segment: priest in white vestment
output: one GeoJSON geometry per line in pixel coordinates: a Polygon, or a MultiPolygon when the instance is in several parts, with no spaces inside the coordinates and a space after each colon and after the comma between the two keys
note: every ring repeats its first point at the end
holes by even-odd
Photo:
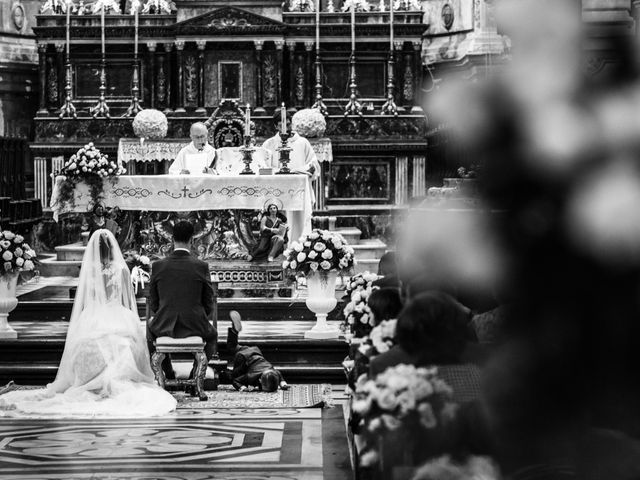
{"type": "MultiPolygon", "coordinates": [[[[289,156],[290,160],[288,165],[293,173],[304,173],[308,175],[311,180],[315,180],[319,177],[320,171],[320,167],[315,153],[309,141],[305,138],[294,132],[287,142],[288,146],[292,149],[289,156]]],[[[279,133],[264,142],[263,147],[271,152],[272,166],[276,172],[280,167],[280,153],[277,149],[283,144],[279,133]]],[[[273,119],[275,125],[277,129],[281,129],[281,115],[280,110],[276,110],[273,119]]],[[[287,128],[290,128],[290,122],[287,118],[287,128]]]]}
{"type": "Polygon", "coordinates": [[[190,129],[190,137],[192,141],[186,146],[181,149],[169,169],[168,173],[172,175],[185,174],[192,174],[196,175],[204,173],[210,173],[217,174],[216,169],[216,149],[208,143],[208,130],[205,124],[201,122],[195,122],[190,129]]]}

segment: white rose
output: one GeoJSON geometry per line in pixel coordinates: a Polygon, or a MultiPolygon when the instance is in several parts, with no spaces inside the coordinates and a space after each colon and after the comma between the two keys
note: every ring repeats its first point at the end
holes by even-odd
{"type": "Polygon", "coordinates": [[[342,248],[343,244],[341,240],[337,239],[335,239],[334,238],[333,243],[336,249],[338,249],[342,248]]]}
{"type": "Polygon", "coordinates": [[[4,237],[8,240],[11,240],[15,238],[15,234],[13,232],[9,231],[5,231],[4,233],[4,237]]]}
{"type": "Polygon", "coordinates": [[[13,254],[9,251],[5,251],[2,256],[3,259],[8,262],[8,261],[12,260],[13,256],[13,254]]]}
{"type": "Polygon", "coordinates": [[[77,164],[75,162],[73,163],[69,166],[69,170],[75,170],[77,168],[77,164]]]}
{"type": "Polygon", "coordinates": [[[297,265],[298,265],[296,261],[297,260],[292,260],[290,263],[290,268],[292,269],[296,269],[297,265]]]}
{"type": "Polygon", "coordinates": [[[285,260],[284,262],[283,260],[282,268],[285,269],[289,268],[289,261],[285,260]]]}
{"type": "Polygon", "coordinates": [[[354,291],[351,296],[351,300],[356,303],[360,302],[362,298],[361,291],[359,290],[355,291],[354,291]]]}
{"type": "Polygon", "coordinates": [[[303,245],[304,245],[305,248],[309,248],[311,246],[311,242],[309,241],[305,241],[303,245]]]}
{"type": "Polygon", "coordinates": [[[18,267],[22,267],[24,265],[25,261],[21,258],[16,258],[16,264],[18,267]]]}
{"type": "Polygon", "coordinates": [[[381,409],[391,411],[396,408],[397,404],[397,400],[394,392],[385,388],[378,391],[376,398],[378,405],[381,409]]]}
{"type": "Polygon", "coordinates": [[[313,251],[311,251],[310,253],[309,251],[308,258],[312,260],[316,258],[317,256],[317,252],[313,251]]]}
{"type": "Polygon", "coordinates": [[[285,257],[289,257],[290,253],[291,255],[291,251],[290,249],[286,249],[285,251],[284,249],[283,256],[285,257]]]}
{"type": "Polygon", "coordinates": [[[309,235],[309,239],[314,240],[318,239],[319,238],[319,234],[315,231],[309,235]]]}
{"type": "Polygon", "coordinates": [[[298,262],[300,263],[304,261],[306,258],[306,254],[304,252],[300,252],[299,254],[298,252],[297,258],[296,256],[298,262]]]}
{"type": "Polygon", "coordinates": [[[325,250],[326,249],[326,245],[323,243],[319,242],[314,245],[314,250],[321,252],[325,250]]]}
{"type": "Polygon", "coordinates": [[[11,244],[9,241],[5,240],[4,240],[0,242],[0,246],[1,246],[5,249],[9,248],[11,244]]]}
{"type": "Polygon", "coordinates": [[[15,243],[23,243],[24,241],[24,237],[20,235],[16,235],[15,239],[15,243]]]}
{"type": "Polygon", "coordinates": [[[23,266],[24,269],[27,270],[32,270],[35,268],[34,263],[30,260],[26,260],[23,266]]]}
{"type": "Polygon", "coordinates": [[[321,257],[328,260],[333,258],[333,253],[331,250],[327,249],[328,250],[323,251],[321,257]]]}
{"type": "Polygon", "coordinates": [[[293,250],[297,251],[295,252],[300,252],[303,250],[303,246],[299,243],[297,242],[293,242],[292,245],[293,250]]]}
{"type": "Polygon", "coordinates": [[[319,266],[318,262],[310,262],[309,266],[312,271],[317,271],[319,267],[319,266]]]}
{"type": "Polygon", "coordinates": [[[320,267],[325,270],[329,270],[331,267],[331,263],[325,260],[326,261],[324,261],[320,263],[320,267]]]}
{"type": "Polygon", "coordinates": [[[22,249],[18,247],[19,248],[16,248],[14,252],[17,258],[18,257],[22,257],[24,253],[22,249]]]}
{"type": "Polygon", "coordinates": [[[88,171],[86,167],[83,167],[82,170],[83,172],[87,172],[88,171]]]}
{"type": "Polygon", "coordinates": [[[369,315],[367,313],[363,313],[363,314],[360,319],[360,322],[364,324],[367,324],[369,320],[369,315]]]}
{"type": "Polygon", "coordinates": [[[150,260],[149,257],[145,256],[146,255],[141,255],[139,259],[142,264],[144,265],[148,265],[150,264],[150,260]]]}

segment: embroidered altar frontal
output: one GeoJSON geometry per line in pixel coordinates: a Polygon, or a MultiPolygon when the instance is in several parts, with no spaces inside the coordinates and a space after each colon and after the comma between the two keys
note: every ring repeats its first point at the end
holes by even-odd
{"type": "MultiPolygon", "coordinates": [[[[270,199],[280,199],[285,210],[311,212],[311,196],[307,177],[300,175],[246,176],[183,175],[177,176],[167,175],[165,176],[121,176],[104,182],[104,195],[103,202],[110,207],[117,207],[124,210],[159,211],[186,211],[232,209],[245,209],[258,210],[263,208],[266,201],[270,199]]],[[[50,205],[56,217],[61,214],[71,212],[86,212],[91,206],[91,198],[88,185],[81,183],[76,187],[73,204],[60,202],[59,194],[62,177],[57,177],[50,205]]]]}

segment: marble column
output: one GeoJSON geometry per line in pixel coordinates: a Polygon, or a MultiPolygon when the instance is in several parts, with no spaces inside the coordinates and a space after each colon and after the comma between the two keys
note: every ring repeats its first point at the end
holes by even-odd
{"type": "Polygon", "coordinates": [[[283,60],[284,40],[274,40],[276,50],[277,66],[277,87],[276,89],[278,97],[276,103],[279,106],[282,102],[286,101],[286,97],[283,88],[283,60]]]}
{"type": "Polygon", "coordinates": [[[412,194],[413,198],[425,197],[426,193],[426,156],[413,156],[413,185],[412,194]]]}
{"type": "Polygon", "coordinates": [[[304,71],[306,88],[305,89],[305,97],[304,104],[307,106],[312,106],[315,100],[314,97],[314,92],[313,88],[315,83],[314,81],[315,77],[315,73],[313,70],[313,61],[312,56],[315,45],[315,41],[305,41],[305,73],[304,71]]]}
{"type": "Polygon", "coordinates": [[[66,74],[64,64],[64,54],[66,50],[66,44],[62,42],[55,43],[56,53],[56,65],[57,81],[58,103],[61,104],[64,99],[64,91],[65,86],[66,74]]]}
{"type": "Polygon", "coordinates": [[[253,111],[254,114],[259,115],[266,113],[263,104],[263,85],[262,62],[262,52],[264,44],[263,40],[254,40],[256,65],[255,69],[256,71],[255,75],[256,79],[256,96],[255,107],[253,111]]]}
{"type": "Polygon", "coordinates": [[[175,41],[176,49],[177,75],[177,91],[175,97],[177,102],[175,110],[175,114],[182,114],[186,113],[184,106],[186,104],[185,97],[186,93],[184,87],[184,58],[183,54],[185,45],[185,41],[175,41]]]}
{"type": "Polygon", "coordinates": [[[402,55],[404,46],[404,41],[400,40],[394,40],[394,80],[396,92],[397,104],[397,108],[398,112],[405,112],[404,103],[404,91],[403,93],[404,77],[405,72],[402,67],[403,61],[402,55]]]}
{"type": "Polygon", "coordinates": [[[173,113],[173,102],[175,101],[175,97],[172,87],[172,79],[173,81],[172,69],[171,54],[173,47],[173,43],[168,42],[163,45],[165,52],[165,59],[164,63],[165,75],[165,105],[164,113],[169,114],[173,113]]]}
{"type": "Polygon", "coordinates": [[[196,113],[201,114],[206,114],[207,112],[205,106],[205,93],[204,89],[205,69],[205,56],[204,52],[206,47],[206,40],[200,40],[196,41],[198,53],[198,108],[196,109],[196,113]]]}
{"type": "Polygon", "coordinates": [[[149,82],[148,80],[149,92],[149,99],[148,103],[152,109],[156,108],[156,89],[155,58],[155,54],[157,46],[156,42],[146,42],[147,50],[147,56],[148,74],[149,82]]]}
{"type": "Polygon", "coordinates": [[[48,111],[46,107],[46,53],[48,44],[44,43],[38,43],[39,67],[39,84],[40,89],[39,102],[39,108],[36,115],[48,115],[48,111]]]}
{"type": "Polygon", "coordinates": [[[400,157],[396,157],[395,168],[395,205],[401,206],[408,203],[408,156],[402,156],[400,157]]]}

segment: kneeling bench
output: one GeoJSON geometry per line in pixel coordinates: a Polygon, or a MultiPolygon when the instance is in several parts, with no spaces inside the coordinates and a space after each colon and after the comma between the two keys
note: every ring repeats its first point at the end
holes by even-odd
{"type": "Polygon", "coordinates": [[[195,387],[195,393],[202,402],[208,398],[204,391],[203,386],[207,368],[207,358],[204,351],[205,343],[202,338],[198,336],[194,336],[183,338],[175,338],[165,336],[158,337],[154,343],[156,348],[151,360],[153,370],[156,380],[160,387],[164,388],[167,386],[191,386],[195,387]],[[167,380],[162,369],[162,363],[166,354],[173,353],[190,353],[194,355],[196,362],[196,368],[192,379],[183,379],[167,380]]]}

